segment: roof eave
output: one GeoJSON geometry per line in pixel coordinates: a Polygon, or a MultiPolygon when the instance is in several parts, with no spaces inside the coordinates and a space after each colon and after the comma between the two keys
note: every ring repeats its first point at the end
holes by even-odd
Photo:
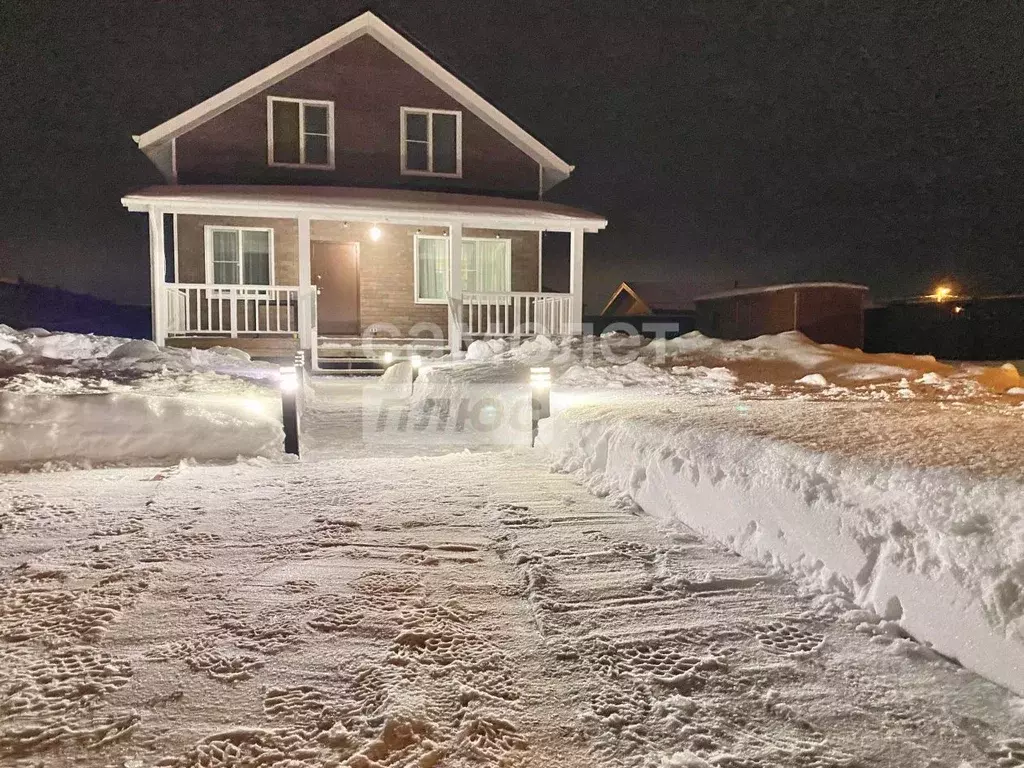
{"type": "Polygon", "coordinates": [[[325,220],[343,220],[391,223],[432,223],[443,225],[459,220],[495,229],[524,229],[543,231],[568,231],[579,227],[590,234],[605,229],[608,222],[605,218],[563,215],[511,215],[500,212],[450,209],[425,210],[421,208],[394,206],[356,206],[318,202],[305,203],[290,201],[204,199],[200,196],[147,196],[129,194],[121,198],[122,205],[130,212],[147,212],[156,209],[169,213],[254,216],[262,218],[295,218],[304,215],[325,220]]]}

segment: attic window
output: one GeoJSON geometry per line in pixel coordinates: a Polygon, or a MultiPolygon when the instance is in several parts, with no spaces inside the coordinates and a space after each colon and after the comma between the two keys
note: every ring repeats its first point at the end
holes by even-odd
{"type": "Polygon", "coordinates": [[[334,137],[333,102],[275,97],[268,97],[268,163],[272,166],[300,167],[334,169],[334,137]]]}
{"type": "Polygon", "coordinates": [[[457,111],[401,107],[401,170],[403,174],[454,177],[462,177],[462,135],[461,112],[457,111]]]}

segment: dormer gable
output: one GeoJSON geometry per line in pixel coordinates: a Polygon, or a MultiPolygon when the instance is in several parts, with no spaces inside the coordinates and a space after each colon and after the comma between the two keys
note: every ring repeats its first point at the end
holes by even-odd
{"type": "Polygon", "coordinates": [[[536,197],[567,177],[573,168],[422,50],[371,12],[366,12],[329,33],[136,138],[138,144],[169,180],[185,183],[295,183],[449,189],[536,197]]]}

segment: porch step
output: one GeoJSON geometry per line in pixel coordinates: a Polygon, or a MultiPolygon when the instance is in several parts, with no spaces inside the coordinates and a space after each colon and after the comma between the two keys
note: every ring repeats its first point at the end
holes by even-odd
{"type": "Polygon", "coordinates": [[[363,357],[327,358],[320,356],[318,360],[318,372],[334,374],[361,375],[381,375],[386,368],[381,362],[363,357]]]}

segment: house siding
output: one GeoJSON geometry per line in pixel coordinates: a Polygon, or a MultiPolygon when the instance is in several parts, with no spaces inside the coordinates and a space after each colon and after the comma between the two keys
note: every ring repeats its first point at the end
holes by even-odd
{"type": "MultiPolygon", "coordinates": [[[[446,304],[419,304],[415,302],[413,241],[416,233],[440,235],[446,233],[444,228],[380,225],[382,237],[376,242],[369,238],[369,225],[328,221],[312,221],[310,240],[359,244],[360,314],[360,331],[364,332],[376,325],[394,326],[402,336],[409,335],[417,324],[426,323],[438,326],[446,335],[448,310],[446,304]]],[[[180,215],[178,223],[178,282],[206,282],[204,226],[264,227],[273,229],[275,282],[280,285],[298,285],[298,231],[296,220],[240,217],[180,215]]],[[[500,237],[512,240],[512,291],[538,291],[538,240],[536,232],[481,229],[464,229],[463,237],[500,237]]]]}
{"type": "Polygon", "coordinates": [[[273,184],[364,186],[455,191],[533,198],[538,197],[539,167],[535,161],[370,36],[362,37],[177,138],[178,183],[273,184]],[[277,96],[334,101],[335,124],[335,169],[329,170],[269,167],[267,153],[267,96],[277,96]],[[401,175],[400,110],[402,106],[462,111],[463,178],[449,178],[401,175]]]}

